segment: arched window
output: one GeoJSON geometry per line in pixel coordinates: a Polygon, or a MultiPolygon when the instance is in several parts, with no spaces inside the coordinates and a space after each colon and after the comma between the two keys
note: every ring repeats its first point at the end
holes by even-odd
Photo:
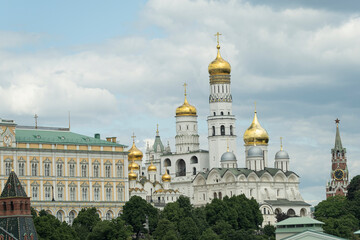
{"type": "Polygon", "coordinates": [[[295,211],[294,210],[290,208],[287,212],[287,215],[291,217],[295,216],[295,211]]]}
{"type": "Polygon", "coordinates": [[[94,177],[99,177],[99,165],[94,165],[93,168],[94,172],[93,170],[94,174],[94,177]]]}
{"type": "Polygon", "coordinates": [[[19,163],[19,176],[24,176],[24,171],[25,173],[24,169],[24,165],[25,167],[24,163],[19,163]]]}
{"type": "Polygon", "coordinates": [[[111,176],[111,166],[109,165],[108,164],[105,168],[105,177],[110,178],[111,176]]]}
{"type": "Polygon", "coordinates": [[[119,164],[118,166],[117,164],[117,177],[122,177],[123,175],[123,166],[119,164]]]}
{"type": "Polygon", "coordinates": [[[5,165],[6,169],[5,174],[8,175],[10,174],[11,170],[12,163],[11,162],[7,162],[5,165]]]}
{"type": "Polygon", "coordinates": [[[176,167],[176,176],[186,176],[186,164],[184,160],[183,159],[179,159],[177,162],[176,167]]]}
{"type": "Polygon", "coordinates": [[[221,115],[224,115],[223,111],[221,111],[221,115]]]}
{"type": "Polygon", "coordinates": [[[220,191],[218,194],[219,196],[220,201],[222,198],[222,193],[220,191]]]}
{"type": "Polygon", "coordinates": [[[62,163],[58,163],[57,166],[57,176],[60,177],[62,176],[62,163]]]}
{"type": "Polygon", "coordinates": [[[164,160],[164,166],[169,167],[171,166],[171,163],[170,158],[169,160],[168,158],[164,160]]]}
{"type": "Polygon", "coordinates": [[[32,176],[37,176],[37,163],[32,163],[32,176]]]}
{"type": "Polygon", "coordinates": [[[45,199],[46,201],[50,201],[51,199],[51,187],[45,187],[45,199]]]}
{"type": "Polygon", "coordinates": [[[305,217],[306,216],[306,212],[307,212],[305,208],[302,208],[300,211],[300,215],[301,217],[305,217]]]}
{"type": "Polygon", "coordinates": [[[217,193],[215,191],[214,193],[214,199],[218,198],[217,197],[217,193]]]}
{"type": "Polygon", "coordinates": [[[233,127],[234,126],[230,125],[230,135],[233,135],[233,127]]]}
{"type": "Polygon", "coordinates": [[[95,201],[99,201],[100,199],[100,191],[98,187],[95,187],[94,190],[94,199],[95,201]]]}
{"type": "Polygon", "coordinates": [[[74,177],[75,175],[75,165],[74,164],[70,164],[69,167],[69,175],[70,177],[74,177]]]}
{"type": "Polygon", "coordinates": [[[83,164],[82,163],[81,170],[82,168],[81,175],[83,177],[87,177],[87,165],[83,164]]]}
{"type": "Polygon", "coordinates": [[[109,210],[106,214],[106,220],[111,220],[112,216],[111,212],[109,210]]]}
{"type": "Polygon", "coordinates": [[[212,126],[212,136],[215,136],[215,126],[212,126]]]}
{"type": "Polygon", "coordinates": [[[112,194],[111,188],[106,188],[106,201],[111,201],[111,194],[112,196],[111,192],[112,194]]]}
{"type": "Polygon", "coordinates": [[[193,164],[197,164],[198,162],[198,158],[196,156],[192,156],[190,160],[190,163],[193,164]]]}
{"type": "Polygon", "coordinates": [[[75,214],[74,211],[71,211],[69,214],[69,223],[71,226],[75,218],[75,214]]]}
{"type": "Polygon", "coordinates": [[[56,215],[57,219],[61,222],[63,221],[63,215],[61,211],[58,211],[56,215]]]}
{"type": "Polygon", "coordinates": [[[220,128],[221,132],[221,135],[225,135],[225,126],[223,125],[222,124],[220,128]]]}
{"type": "Polygon", "coordinates": [[[213,115],[216,116],[216,112],[213,112],[213,115]]]}
{"type": "Polygon", "coordinates": [[[75,201],[76,200],[76,196],[75,191],[76,191],[75,187],[70,187],[70,199],[71,201],[75,201]]]}

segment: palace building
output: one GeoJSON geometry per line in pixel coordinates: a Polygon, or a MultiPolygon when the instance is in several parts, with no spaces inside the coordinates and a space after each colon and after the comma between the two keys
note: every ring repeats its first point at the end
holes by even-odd
{"type": "Polygon", "coordinates": [[[1,189],[4,189],[5,183],[13,168],[16,173],[26,193],[31,199],[32,207],[37,211],[44,210],[56,216],[59,220],[71,223],[81,209],[88,207],[97,207],[99,216],[103,219],[110,219],[119,215],[125,202],[128,198],[127,154],[124,150],[125,146],[117,143],[115,137],[100,140],[100,134],[90,137],[71,132],[69,128],[59,128],[18,126],[14,121],[1,119],[0,124],[1,131],[0,138],[0,175],[1,189]]]}

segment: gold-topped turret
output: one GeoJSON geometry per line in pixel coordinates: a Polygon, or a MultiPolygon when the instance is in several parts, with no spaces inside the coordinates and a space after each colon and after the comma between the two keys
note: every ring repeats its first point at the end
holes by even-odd
{"type": "Polygon", "coordinates": [[[171,177],[167,172],[167,167],[165,164],[165,173],[162,177],[162,181],[165,182],[170,182],[171,181],[171,177]]]}
{"type": "Polygon", "coordinates": [[[197,111],[195,107],[189,104],[187,100],[186,88],[187,84],[185,82],[184,85],[183,84],[185,90],[184,95],[185,97],[183,105],[179,106],[176,110],[176,116],[195,116],[197,115],[197,111]]]}
{"type": "Polygon", "coordinates": [[[133,139],[133,144],[131,148],[129,149],[128,160],[131,161],[139,161],[139,160],[141,161],[143,157],[143,153],[136,147],[135,142],[135,138],[134,133],[132,137],[133,139]]]}
{"type": "Polygon", "coordinates": [[[129,180],[131,181],[132,180],[136,180],[137,179],[137,175],[134,171],[133,173],[133,169],[131,169],[130,173],[128,175],[129,180]]]}
{"type": "Polygon", "coordinates": [[[216,75],[229,75],[231,72],[231,67],[229,63],[222,58],[220,53],[219,36],[222,35],[218,32],[214,35],[217,36],[217,57],[209,64],[208,69],[209,73],[211,76],[216,75]]]}
{"type": "Polygon", "coordinates": [[[152,161],[151,162],[151,163],[148,168],[148,172],[156,172],[157,171],[157,167],[154,165],[152,161]]]}
{"type": "Polygon", "coordinates": [[[256,107],[255,106],[254,117],[254,118],[250,126],[245,132],[243,138],[245,145],[257,145],[255,144],[262,145],[267,145],[269,140],[269,136],[267,132],[264,128],[262,128],[258,120],[257,115],[256,107]]]}

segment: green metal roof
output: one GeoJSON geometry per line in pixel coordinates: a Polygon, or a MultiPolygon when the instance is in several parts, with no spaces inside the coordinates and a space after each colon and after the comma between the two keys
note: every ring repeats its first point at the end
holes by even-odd
{"type": "Polygon", "coordinates": [[[289,240],[293,239],[310,240],[317,240],[315,239],[328,240],[332,239],[339,240],[345,240],[345,238],[343,238],[325,233],[317,231],[311,230],[305,230],[305,231],[298,233],[288,237],[282,239],[284,240],[288,239],[289,240]]]}
{"type": "Polygon", "coordinates": [[[322,222],[309,217],[290,217],[292,218],[288,218],[276,224],[276,226],[294,225],[309,224],[323,224],[321,225],[325,224],[322,222]]]}
{"type": "Polygon", "coordinates": [[[290,201],[287,199],[278,199],[276,200],[263,200],[267,203],[273,206],[311,206],[311,205],[303,201],[290,201]]]}
{"type": "Polygon", "coordinates": [[[124,145],[107,141],[75,133],[69,131],[59,130],[30,129],[21,129],[15,128],[16,136],[16,141],[20,143],[58,144],[63,144],[86,145],[109,146],[127,147],[124,145]]]}

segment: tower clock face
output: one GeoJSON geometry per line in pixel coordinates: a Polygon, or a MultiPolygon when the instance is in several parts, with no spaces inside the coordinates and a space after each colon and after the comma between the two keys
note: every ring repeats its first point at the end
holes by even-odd
{"type": "Polygon", "coordinates": [[[336,169],[338,170],[335,170],[334,175],[335,179],[338,180],[343,180],[344,176],[344,171],[340,169],[336,169]]]}

